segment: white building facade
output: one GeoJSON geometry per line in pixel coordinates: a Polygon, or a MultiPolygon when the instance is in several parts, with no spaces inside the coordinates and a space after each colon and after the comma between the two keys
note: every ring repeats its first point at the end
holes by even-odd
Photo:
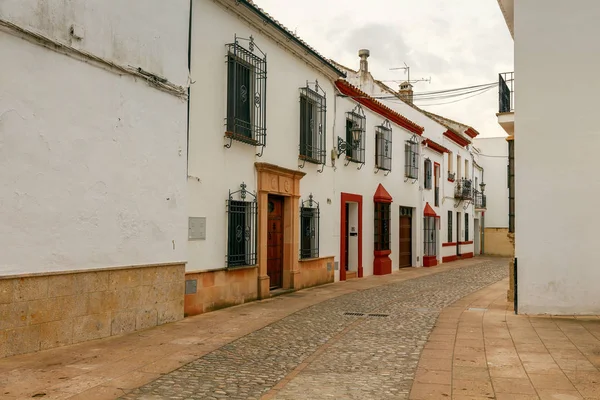
{"type": "Polygon", "coordinates": [[[186,255],[186,112],[188,2],[179,0],[169,4],[156,0],[138,6],[118,3],[88,5],[86,1],[56,2],[27,0],[0,3],[0,48],[3,70],[0,83],[0,238],[2,245],[0,264],[0,357],[29,352],[129,332],[183,318],[183,278],[186,255]]]}
{"type": "MultiPolygon", "coordinates": [[[[344,80],[344,73],[252,3],[221,0],[215,2],[193,1],[189,164],[188,177],[189,203],[189,235],[186,283],[186,313],[191,315],[270,296],[274,293],[375,274],[387,274],[398,268],[423,265],[424,232],[422,192],[423,172],[423,127],[377,101],[344,80]]],[[[431,257],[436,260],[440,257],[439,223],[430,227],[431,257]]]]}
{"type": "Polygon", "coordinates": [[[600,297],[598,290],[600,271],[593,263],[597,248],[597,235],[595,228],[600,219],[592,209],[593,202],[600,189],[600,184],[595,177],[595,151],[600,143],[600,138],[597,134],[597,121],[594,100],[598,80],[585,78],[595,71],[600,62],[595,38],[600,29],[595,21],[600,13],[600,4],[591,0],[579,1],[576,5],[556,0],[533,2],[514,0],[499,0],[515,45],[515,71],[509,80],[506,74],[501,75],[501,97],[499,121],[504,127],[508,118],[514,131],[514,144],[508,153],[514,152],[514,213],[516,280],[516,312],[526,314],[600,314],[600,297]],[[574,79],[557,79],[553,71],[558,71],[574,79]],[[514,82],[518,82],[518,91],[514,90],[514,82]],[[513,92],[519,98],[516,106],[513,92]]]}

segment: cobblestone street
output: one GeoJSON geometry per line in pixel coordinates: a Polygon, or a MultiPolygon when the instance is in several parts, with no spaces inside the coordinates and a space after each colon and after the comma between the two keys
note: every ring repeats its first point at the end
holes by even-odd
{"type": "Polygon", "coordinates": [[[352,293],[331,299],[302,310],[226,345],[126,395],[122,399],[257,399],[262,398],[289,399],[359,399],[408,398],[421,352],[441,310],[464,296],[505,278],[507,272],[505,259],[483,261],[473,266],[449,271],[352,293]]]}

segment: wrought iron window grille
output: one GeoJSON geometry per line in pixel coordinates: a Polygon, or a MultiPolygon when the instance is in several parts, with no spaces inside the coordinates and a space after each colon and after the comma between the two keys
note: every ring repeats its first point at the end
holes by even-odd
{"type": "Polygon", "coordinates": [[[234,35],[234,42],[226,45],[227,49],[226,61],[227,69],[227,115],[225,121],[226,129],[225,136],[228,140],[224,146],[230,148],[233,140],[259,147],[261,151],[256,155],[261,157],[266,145],[266,91],[267,69],[267,55],[255,44],[253,36],[247,39],[234,35]],[[242,43],[246,44],[245,48],[242,43]]]}
{"type": "Polygon", "coordinates": [[[308,196],[308,200],[302,201],[300,209],[300,227],[301,231],[300,238],[300,259],[319,258],[319,226],[320,214],[319,203],[314,200],[312,193],[308,196]]]}
{"type": "Polygon", "coordinates": [[[434,203],[435,207],[439,207],[439,200],[440,190],[439,186],[436,186],[435,188],[434,199],[434,203]]]}
{"type": "Polygon", "coordinates": [[[453,228],[453,213],[452,211],[448,211],[448,215],[447,232],[447,242],[452,242],[453,228]]]}
{"type": "Polygon", "coordinates": [[[379,251],[390,250],[390,203],[382,203],[378,202],[375,203],[374,234],[374,250],[379,251]]]}
{"type": "Polygon", "coordinates": [[[375,173],[378,173],[380,169],[386,171],[384,175],[386,176],[391,172],[392,166],[392,128],[390,122],[386,118],[382,124],[376,127],[376,149],[375,153],[376,169],[375,173]]]}
{"type": "Polygon", "coordinates": [[[346,161],[344,165],[346,166],[351,162],[359,164],[358,168],[359,170],[365,165],[365,142],[364,138],[365,134],[366,118],[364,111],[359,103],[352,111],[346,113],[346,138],[345,140],[338,136],[338,143],[337,147],[338,153],[338,159],[344,152],[346,161]]]}
{"type": "Polygon", "coordinates": [[[411,139],[405,142],[405,181],[406,183],[409,179],[413,179],[413,184],[418,180],[419,160],[419,142],[414,134],[411,139]]]}
{"type": "Polygon", "coordinates": [[[485,209],[486,207],[486,196],[482,191],[474,190],[474,197],[475,207],[478,209],[485,209]]]}
{"type": "Polygon", "coordinates": [[[227,267],[253,266],[257,264],[257,216],[258,208],[256,195],[247,191],[246,183],[242,183],[239,190],[232,192],[230,191],[226,206],[228,217],[228,242],[226,260],[227,267]]]}
{"type": "Polygon", "coordinates": [[[431,161],[428,157],[424,162],[424,175],[425,173],[424,180],[424,188],[427,189],[432,189],[432,163],[431,161]]]}
{"type": "Polygon", "coordinates": [[[447,179],[452,182],[454,182],[456,177],[456,173],[450,172],[449,170],[448,174],[448,178],[447,179]]]}
{"type": "Polygon", "coordinates": [[[455,199],[455,203],[454,207],[456,208],[460,203],[464,201],[463,209],[467,209],[473,200],[473,190],[472,179],[463,178],[456,182],[455,189],[454,197],[455,199]]]}
{"type": "Polygon", "coordinates": [[[467,213],[465,213],[465,241],[469,241],[469,214],[467,213]]]}
{"type": "Polygon", "coordinates": [[[320,173],[323,172],[326,161],[326,92],[319,86],[318,81],[314,81],[314,89],[310,87],[310,84],[307,80],[306,87],[300,88],[300,130],[299,159],[303,163],[299,164],[299,168],[304,168],[306,162],[322,165],[321,169],[316,171],[320,173]]]}
{"type": "Polygon", "coordinates": [[[437,256],[437,237],[436,218],[432,216],[424,216],[424,256],[437,256]]]}
{"type": "Polygon", "coordinates": [[[514,111],[514,72],[508,72],[499,74],[499,113],[506,113],[514,111]]]}

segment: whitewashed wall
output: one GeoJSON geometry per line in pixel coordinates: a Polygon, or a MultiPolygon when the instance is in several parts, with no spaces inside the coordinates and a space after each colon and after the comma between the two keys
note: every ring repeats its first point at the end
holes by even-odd
{"type": "MultiPolygon", "coordinates": [[[[189,215],[195,217],[207,217],[207,239],[189,242],[189,271],[223,268],[225,264],[227,229],[225,203],[229,190],[237,190],[243,180],[251,191],[256,190],[255,162],[265,162],[306,173],[301,182],[301,197],[306,200],[311,193],[320,204],[320,256],[333,256],[339,261],[340,239],[340,195],[344,192],[363,195],[363,264],[365,276],[373,273],[373,196],[379,183],[383,184],[394,198],[392,217],[392,261],[397,269],[399,205],[419,208],[418,184],[404,183],[404,141],[413,135],[393,123],[393,172],[384,178],[384,171],[374,174],[375,127],[383,122],[384,118],[363,107],[367,117],[365,165],[359,172],[356,164],[343,165],[344,155],[335,161],[335,170],[329,153],[337,146],[337,136],[345,137],[345,113],[352,110],[356,103],[350,99],[335,96],[333,78],[317,70],[254,27],[215,2],[195,1],[193,15],[192,79],[191,100],[191,120],[189,174],[188,185],[190,194],[189,215]],[[232,148],[224,148],[224,121],[226,114],[226,89],[225,44],[233,42],[235,34],[246,38],[252,35],[256,43],[267,55],[267,145],[261,158],[256,156],[256,148],[233,140],[232,148]],[[318,166],[307,163],[303,169],[298,168],[299,120],[299,89],[316,78],[325,90],[327,98],[327,165],[323,173],[317,173],[318,166]]],[[[421,250],[420,218],[415,218],[413,244],[414,266],[421,250]]],[[[335,276],[339,280],[339,269],[335,276]]]]}
{"type": "Polygon", "coordinates": [[[508,228],[508,187],[507,176],[508,154],[508,143],[504,137],[496,137],[492,138],[475,138],[474,145],[481,153],[478,158],[478,164],[484,168],[484,179],[486,184],[485,191],[487,198],[487,209],[485,213],[485,223],[487,228],[508,228]]]}
{"type": "Polygon", "coordinates": [[[516,249],[519,270],[518,281],[519,312],[533,314],[542,313],[565,314],[600,314],[600,297],[598,293],[600,270],[596,264],[600,216],[596,211],[600,182],[597,176],[597,152],[600,145],[598,130],[597,94],[600,89],[600,80],[591,78],[596,76],[600,62],[600,51],[597,38],[600,33],[600,4],[593,0],[580,0],[577,4],[556,0],[542,2],[517,1],[515,5],[515,75],[519,85],[518,106],[515,111],[516,249]],[[556,75],[558,70],[562,76],[570,78],[564,79],[556,75]]]}
{"type": "Polygon", "coordinates": [[[331,164],[329,153],[333,142],[334,100],[333,84],[329,78],[286,50],[233,13],[213,1],[195,1],[193,6],[192,71],[191,105],[190,120],[191,125],[188,186],[190,198],[189,205],[189,215],[193,217],[207,217],[206,240],[190,241],[189,246],[187,271],[225,268],[227,233],[226,201],[229,191],[238,190],[241,183],[246,182],[249,191],[255,192],[257,175],[254,162],[265,162],[307,173],[301,181],[302,199],[307,199],[311,192],[321,207],[320,227],[321,231],[320,256],[339,255],[339,199],[335,199],[333,188],[333,169],[329,165],[322,174],[315,171],[320,167],[307,162],[303,170],[298,168],[299,127],[300,111],[299,103],[301,87],[305,87],[307,81],[318,81],[326,92],[327,102],[327,163],[331,164]],[[234,34],[247,38],[252,35],[257,46],[267,54],[267,92],[266,96],[267,142],[262,158],[256,156],[258,148],[239,142],[233,141],[231,148],[225,148],[225,132],[227,73],[225,59],[227,53],[226,44],[234,42],[234,34]],[[327,198],[333,201],[328,205],[327,198]]]}
{"type": "MultiPolygon", "coordinates": [[[[165,93],[127,75],[122,76],[61,54],[0,30],[0,51],[3,71],[0,77],[0,219],[0,241],[2,245],[0,260],[0,275],[9,275],[185,261],[186,227],[185,181],[186,159],[186,102],[172,95],[165,93]]],[[[157,0],[135,6],[114,1],[89,5],[82,1],[19,1],[3,1],[0,5],[0,18],[41,33],[68,44],[67,36],[72,22],[81,25],[87,33],[78,45],[88,51],[118,63],[135,65],[159,73],[182,86],[186,82],[187,2],[178,1],[168,6],[157,0]]]]}

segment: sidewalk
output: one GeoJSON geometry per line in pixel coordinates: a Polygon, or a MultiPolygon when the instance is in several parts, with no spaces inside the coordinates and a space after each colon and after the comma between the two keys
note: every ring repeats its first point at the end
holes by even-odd
{"type": "Polygon", "coordinates": [[[412,389],[410,399],[445,399],[552,400],[600,399],[600,317],[531,317],[514,315],[511,305],[506,302],[507,279],[470,295],[443,310],[422,353],[412,389]]]}
{"type": "Polygon", "coordinates": [[[386,276],[374,276],[313,288],[266,300],[255,302],[185,319],[178,322],[119,337],[113,337],[35,353],[0,359],[0,397],[7,400],[32,398],[55,399],[114,399],[219,348],[228,343],[279,320],[297,311],[329,299],[354,292],[459,268],[468,267],[483,262],[486,258],[476,258],[454,262],[431,268],[414,268],[401,270],[386,276]]]}

